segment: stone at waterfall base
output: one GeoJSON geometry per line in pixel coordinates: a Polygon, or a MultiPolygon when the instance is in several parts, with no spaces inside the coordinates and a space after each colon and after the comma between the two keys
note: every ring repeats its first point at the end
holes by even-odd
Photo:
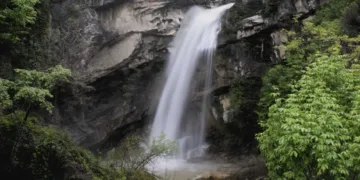
{"type": "Polygon", "coordinates": [[[244,156],[235,158],[235,157],[229,159],[215,155],[209,159],[205,159],[201,160],[200,158],[195,161],[190,161],[171,159],[161,159],[147,168],[153,171],[157,175],[165,179],[174,180],[263,180],[267,175],[267,169],[264,161],[256,155],[244,155],[244,156]]]}
{"type": "Polygon", "coordinates": [[[263,180],[266,178],[267,174],[267,170],[266,166],[264,162],[256,159],[251,159],[247,162],[250,164],[248,164],[244,167],[240,169],[235,172],[222,172],[220,171],[206,172],[197,176],[192,180],[263,180]]]}

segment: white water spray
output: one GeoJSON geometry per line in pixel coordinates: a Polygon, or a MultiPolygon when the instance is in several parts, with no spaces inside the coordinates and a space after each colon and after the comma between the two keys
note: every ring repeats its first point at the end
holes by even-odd
{"type": "Polygon", "coordinates": [[[179,156],[186,159],[190,156],[201,156],[203,152],[202,146],[204,145],[206,111],[208,100],[206,95],[203,96],[201,113],[199,119],[189,121],[187,119],[185,126],[183,120],[187,102],[190,91],[190,87],[200,58],[205,58],[207,72],[205,84],[205,90],[210,88],[212,81],[212,59],[213,53],[217,46],[217,37],[221,27],[221,18],[225,11],[233,6],[234,2],[212,9],[206,9],[196,6],[190,9],[183,22],[173,41],[173,47],[170,53],[169,61],[166,70],[166,78],[159,103],[157,109],[151,132],[151,139],[159,137],[163,132],[169,140],[177,141],[179,146],[179,156]]]}

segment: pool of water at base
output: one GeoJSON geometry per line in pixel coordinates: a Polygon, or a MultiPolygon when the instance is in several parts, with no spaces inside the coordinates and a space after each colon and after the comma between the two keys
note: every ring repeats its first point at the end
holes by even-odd
{"type": "Polygon", "coordinates": [[[236,172],[240,168],[235,164],[229,163],[218,160],[209,159],[207,160],[200,160],[193,162],[191,162],[184,160],[175,159],[159,158],[147,166],[148,170],[153,173],[160,177],[160,179],[167,180],[191,180],[195,179],[199,177],[204,177],[212,175],[225,176],[232,173],[232,172],[236,172]]]}

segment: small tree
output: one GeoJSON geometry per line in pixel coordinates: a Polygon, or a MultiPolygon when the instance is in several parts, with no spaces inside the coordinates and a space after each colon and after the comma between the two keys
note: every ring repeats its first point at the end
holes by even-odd
{"type": "Polygon", "coordinates": [[[145,171],[145,166],[154,161],[156,158],[168,156],[169,155],[176,151],[176,143],[172,141],[166,139],[164,134],[159,137],[154,139],[150,147],[146,148],[139,146],[141,139],[139,136],[131,136],[126,138],[119,148],[117,148],[111,152],[109,154],[106,159],[110,166],[117,168],[126,173],[128,177],[132,177],[129,179],[137,179],[141,180],[143,179],[147,179],[145,171]],[[144,177],[139,177],[142,175],[144,177]]]}
{"type": "MultiPolygon", "coordinates": [[[[341,30],[341,23],[342,10],[354,0],[345,1],[332,0],[317,10],[315,19],[302,21],[303,26],[299,32],[289,32],[289,41],[286,46],[286,59],[279,65],[271,69],[263,79],[262,98],[260,103],[262,107],[261,116],[261,122],[264,132],[257,135],[261,152],[266,159],[270,179],[306,179],[311,180],[356,179],[360,179],[360,131],[360,105],[359,52],[359,37],[347,37],[341,30]]],[[[349,20],[356,25],[356,19],[358,7],[353,6],[346,10],[344,17],[349,16],[349,20]]]]}
{"type": "Polygon", "coordinates": [[[55,86],[63,82],[67,82],[70,75],[71,77],[71,71],[59,65],[42,72],[34,70],[30,70],[16,69],[15,71],[16,75],[15,76],[14,81],[5,80],[0,78],[0,105],[5,109],[12,111],[16,109],[20,109],[26,105],[26,114],[23,120],[26,120],[29,114],[32,107],[37,105],[46,110],[50,112],[54,105],[48,100],[54,96],[50,93],[55,87],[55,86]]]}
{"type": "Polygon", "coordinates": [[[19,40],[19,36],[22,35],[27,34],[29,29],[28,25],[34,24],[35,22],[37,13],[35,9],[35,5],[40,1],[38,0],[3,0],[0,3],[0,28],[1,26],[0,35],[0,44],[10,40],[13,44],[19,40]]]}
{"type": "Polygon", "coordinates": [[[290,94],[286,100],[279,99],[269,110],[269,118],[262,125],[266,130],[257,136],[260,144],[259,146],[262,153],[266,159],[270,178],[275,179],[306,179],[310,180],[317,179],[356,179],[360,178],[360,126],[359,95],[360,91],[359,68],[354,64],[352,69],[346,69],[346,62],[343,56],[337,56],[329,57],[325,55],[318,55],[317,60],[308,68],[303,76],[296,84],[293,88],[294,93],[290,94]]]}

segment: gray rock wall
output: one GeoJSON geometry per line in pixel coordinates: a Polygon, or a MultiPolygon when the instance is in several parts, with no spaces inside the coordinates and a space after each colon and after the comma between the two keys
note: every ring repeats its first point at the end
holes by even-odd
{"type": "MultiPolygon", "coordinates": [[[[52,6],[51,39],[51,45],[48,50],[52,52],[51,58],[73,71],[73,79],[72,84],[57,95],[57,104],[54,115],[50,123],[65,129],[70,132],[78,143],[90,147],[106,143],[109,139],[113,139],[128,127],[135,124],[149,120],[154,111],[151,106],[156,103],[155,89],[161,77],[161,72],[166,60],[171,40],[180,25],[184,13],[190,6],[197,4],[209,7],[229,2],[218,0],[82,0],[77,1],[69,0],[53,0],[52,6]]],[[[224,33],[220,37],[220,43],[214,68],[216,74],[215,83],[212,89],[215,93],[214,98],[218,98],[223,110],[212,110],[216,120],[221,121],[226,120],[226,112],[230,106],[228,98],[228,89],[232,78],[241,76],[248,77],[256,76],[261,77],[271,64],[277,63],[284,55],[284,50],[273,50],[273,45],[282,45],[286,37],[279,31],[283,26],[279,24],[292,17],[294,13],[306,14],[312,11],[317,5],[314,0],[288,0],[279,6],[277,14],[271,17],[264,17],[257,15],[243,19],[227,15],[224,19],[224,33]],[[238,22],[235,27],[229,22],[238,22]],[[232,26],[231,30],[227,27],[232,26]]],[[[245,4],[241,0],[236,3],[245,4]]]]}

